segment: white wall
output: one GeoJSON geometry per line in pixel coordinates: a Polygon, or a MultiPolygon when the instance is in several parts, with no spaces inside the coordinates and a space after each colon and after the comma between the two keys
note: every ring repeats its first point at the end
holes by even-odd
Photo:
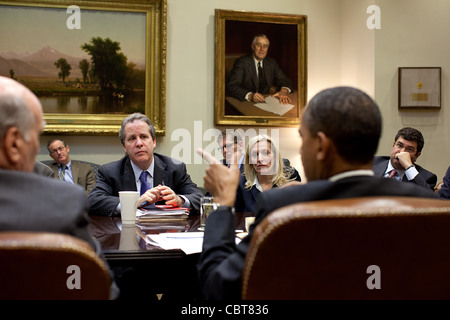
{"type": "Polygon", "coordinates": [[[381,0],[377,2],[381,10],[381,29],[375,31],[375,96],[383,114],[383,134],[377,154],[389,154],[391,149],[396,132],[402,127],[411,126],[421,131],[424,136],[425,144],[422,154],[416,162],[438,175],[440,182],[450,163],[450,101],[448,72],[450,68],[450,43],[447,39],[450,28],[450,2],[446,0],[381,0]],[[430,67],[442,67],[441,97],[442,105],[440,111],[398,111],[398,67],[430,67]]]}
{"type": "MultiPolygon", "coordinates": [[[[341,81],[340,38],[340,2],[335,0],[311,0],[303,1],[281,0],[275,1],[249,0],[245,1],[237,0],[220,1],[216,0],[168,0],[167,43],[167,77],[166,136],[157,138],[157,152],[170,155],[179,141],[171,141],[171,136],[178,129],[186,129],[194,135],[194,121],[201,121],[203,131],[214,127],[214,9],[218,9],[301,14],[308,15],[308,98],[325,87],[338,85],[341,81]]],[[[120,158],[123,154],[123,150],[117,137],[100,136],[96,137],[85,136],[77,137],[64,137],[71,148],[72,159],[83,159],[103,164],[120,158]]],[[[298,128],[274,128],[279,130],[281,153],[288,158],[304,178],[299,156],[300,140],[298,134],[298,128]]],[[[187,164],[187,168],[193,179],[199,186],[203,186],[203,177],[206,164],[187,164]]],[[[37,160],[49,159],[45,143],[54,136],[42,136],[41,141],[41,151],[37,160]]],[[[210,142],[206,141],[203,146],[207,146],[210,142]]],[[[253,128],[257,130],[268,128],[253,128]]],[[[194,163],[193,153],[191,158],[194,163]]],[[[250,129],[244,126],[244,130],[250,129]]]]}
{"type": "MultiPolygon", "coordinates": [[[[352,85],[362,89],[375,98],[382,110],[384,119],[383,134],[378,154],[389,154],[395,132],[403,126],[413,126],[422,131],[425,137],[425,149],[417,162],[437,174],[440,181],[449,164],[450,128],[447,101],[450,101],[447,72],[450,68],[450,42],[446,41],[446,34],[450,27],[450,21],[446,16],[450,11],[450,3],[445,0],[248,0],[168,0],[167,79],[166,136],[157,138],[157,152],[170,155],[179,141],[171,141],[172,134],[183,128],[190,132],[193,146],[194,121],[201,121],[202,132],[214,126],[214,9],[219,9],[298,14],[308,15],[308,99],[324,88],[339,85],[352,85]],[[442,66],[442,109],[437,112],[398,112],[397,107],[397,70],[398,66],[442,66]],[[366,26],[367,15],[366,10],[370,4],[379,4],[381,11],[381,30],[369,30],[366,26]]],[[[66,136],[66,140],[71,147],[72,159],[83,159],[103,164],[120,158],[124,153],[117,137],[105,136],[66,136]]],[[[279,129],[281,153],[291,161],[304,177],[299,155],[300,140],[296,128],[272,128],[279,129]]],[[[188,171],[199,186],[203,186],[204,164],[187,164],[188,171]]],[[[49,159],[45,146],[50,136],[43,136],[41,150],[38,160],[49,159]]],[[[203,146],[209,145],[210,141],[205,141],[203,146]]],[[[193,151],[190,157],[194,163],[193,151]]]]}

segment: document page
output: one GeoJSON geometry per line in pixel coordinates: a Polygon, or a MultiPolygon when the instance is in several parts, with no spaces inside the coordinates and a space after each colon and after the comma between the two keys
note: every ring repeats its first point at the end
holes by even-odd
{"type": "Polygon", "coordinates": [[[269,96],[265,98],[265,103],[257,103],[253,105],[263,110],[274,113],[281,116],[288,112],[289,111],[295,106],[291,104],[281,104],[278,99],[270,96],[269,96]]]}

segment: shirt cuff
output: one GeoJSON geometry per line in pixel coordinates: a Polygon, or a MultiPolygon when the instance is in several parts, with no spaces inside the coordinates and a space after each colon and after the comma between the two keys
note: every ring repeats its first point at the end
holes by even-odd
{"type": "Polygon", "coordinates": [[[187,197],[183,196],[184,195],[179,195],[180,197],[184,199],[184,204],[180,207],[189,208],[191,207],[191,204],[187,197]]]}
{"type": "Polygon", "coordinates": [[[413,180],[418,174],[418,173],[417,169],[413,166],[409,167],[405,172],[405,174],[408,180],[413,180]]]}

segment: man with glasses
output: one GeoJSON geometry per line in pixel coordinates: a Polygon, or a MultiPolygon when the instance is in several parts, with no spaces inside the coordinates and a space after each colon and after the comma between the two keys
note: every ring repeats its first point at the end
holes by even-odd
{"type": "Polygon", "coordinates": [[[80,162],[75,160],[71,160],[69,155],[70,147],[61,139],[53,139],[48,142],[47,147],[50,157],[55,161],[48,166],[53,170],[54,177],[66,182],[81,185],[84,189],[87,196],[96,184],[95,175],[90,164],[80,162]]]}
{"type": "Polygon", "coordinates": [[[399,130],[395,137],[390,157],[387,156],[375,157],[373,164],[373,169],[375,176],[393,178],[403,182],[411,182],[432,190],[435,188],[437,181],[437,176],[433,173],[416,164],[415,164],[422,151],[424,144],[424,139],[422,133],[418,130],[410,127],[406,127],[399,130]]]}
{"type": "Polygon", "coordinates": [[[243,154],[244,144],[243,140],[241,136],[238,132],[234,130],[230,132],[224,131],[218,137],[219,151],[223,154],[223,159],[222,161],[224,165],[230,166],[230,165],[234,159],[235,155],[238,160],[238,166],[241,173],[244,169],[244,156],[243,154]]]}

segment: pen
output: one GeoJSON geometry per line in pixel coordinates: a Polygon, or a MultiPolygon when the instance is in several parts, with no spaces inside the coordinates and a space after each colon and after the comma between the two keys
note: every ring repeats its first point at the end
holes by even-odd
{"type": "Polygon", "coordinates": [[[149,203],[146,201],[144,202],[138,207],[139,209],[144,207],[149,203]]]}

